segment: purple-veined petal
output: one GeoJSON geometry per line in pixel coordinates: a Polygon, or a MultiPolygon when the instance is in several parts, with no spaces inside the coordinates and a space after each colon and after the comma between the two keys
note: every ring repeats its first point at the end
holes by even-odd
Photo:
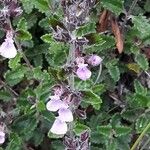
{"type": "Polygon", "coordinates": [[[73,120],[73,115],[71,111],[71,110],[64,108],[60,108],[58,112],[59,115],[58,118],[59,119],[62,121],[67,122],[72,122],[73,120]]]}
{"type": "Polygon", "coordinates": [[[63,122],[57,118],[56,119],[53,124],[50,130],[52,133],[59,135],[66,134],[67,130],[67,124],[64,122],[63,122]]]}
{"type": "Polygon", "coordinates": [[[0,47],[0,55],[6,58],[13,58],[17,55],[17,51],[15,46],[14,43],[13,39],[11,38],[6,38],[5,40],[0,47]]]}
{"type": "Polygon", "coordinates": [[[86,67],[79,67],[76,72],[77,75],[80,79],[85,81],[86,80],[90,78],[91,76],[91,71],[86,67]]]}
{"type": "Polygon", "coordinates": [[[69,106],[64,102],[60,100],[50,100],[46,105],[47,110],[51,111],[55,111],[54,112],[60,109],[61,108],[68,108],[69,106]]]}

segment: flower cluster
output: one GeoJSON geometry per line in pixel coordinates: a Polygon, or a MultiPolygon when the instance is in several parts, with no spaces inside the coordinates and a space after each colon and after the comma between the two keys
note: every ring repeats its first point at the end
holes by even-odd
{"type": "Polygon", "coordinates": [[[22,14],[23,10],[22,10],[20,6],[19,8],[19,2],[16,0],[0,0],[0,7],[1,5],[0,10],[0,27],[4,30],[10,30],[11,28],[9,21],[10,17],[12,19],[22,14]]]}
{"type": "Polygon", "coordinates": [[[2,15],[5,17],[14,17],[18,16],[22,14],[22,10],[20,6],[19,8],[18,2],[15,0],[0,0],[0,4],[4,5],[3,6],[3,10],[2,8],[0,12],[1,14],[2,15]]]}
{"type": "Polygon", "coordinates": [[[69,102],[63,100],[62,101],[60,97],[61,97],[60,93],[56,95],[56,92],[55,95],[50,97],[50,101],[47,102],[46,106],[47,110],[54,112],[58,111],[58,115],[55,120],[50,130],[52,133],[60,135],[65,134],[67,131],[67,123],[65,122],[72,122],[73,120],[73,116],[72,112],[69,108],[69,102]]]}
{"type": "Polygon", "coordinates": [[[98,66],[102,61],[102,58],[96,55],[92,55],[87,59],[87,63],[84,63],[84,58],[80,57],[82,58],[77,58],[76,61],[78,67],[76,73],[76,74],[80,79],[85,81],[86,80],[90,78],[92,74],[90,70],[88,69],[88,65],[94,66],[98,66]]]}
{"type": "Polygon", "coordinates": [[[13,58],[17,55],[17,51],[15,45],[14,44],[13,35],[11,31],[7,31],[6,38],[5,40],[0,47],[0,55],[6,58],[13,58]]]}
{"type": "Polygon", "coordinates": [[[0,131],[0,144],[3,144],[5,141],[5,133],[2,131],[0,131]]]}
{"type": "Polygon", "coordinates": [[[74,138],[66,136],[64,138],[64,145],[66,146],[66,150],[79,150],[77,149],[84,150],[89,150],[89,138],[90,134],[89,136],[89,131],[87,130],[85,131],[84,132],[79,135],[81,136],[77,136],[74,138]]]}

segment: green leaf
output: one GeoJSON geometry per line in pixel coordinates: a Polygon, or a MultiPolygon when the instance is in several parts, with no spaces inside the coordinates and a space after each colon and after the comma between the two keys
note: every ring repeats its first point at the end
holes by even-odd
{"type": "Polygon", "coordinates": [[[138,31],[139,36],[141,39],[145,39],[150,37],[150,26],[149,21],[150,20],[146,19],[146,16],[140,15],[138,16],[132,16],[132,20],[134,24],[134,28],[138,31]]]}
{"type": "Polygon", "coordinates": [[[17,25],[17,29],[20,30],[18,29],[27,30],[27,22],[25,18],[23,16],[19,21],[17,25]]]}
{"type": "Polygon", "coordinates": [[[32,140],[35,146],[39,146],[42,142],[44,138],[44,134],[38,129],[36,129],[33,133],[34,136],[31,138],[31,142],[32,140]]]}
{"type": "Polygon", "coordinates": [[[98,95],[92,92],[94,91],[91,90],[84,90],[80,92],[83,92],[83,96],[84,94],[83,98],[83,102],[90,104],[97,110],[101,109],[100,108],[100,106],[102,102],[102,100],[99,95],[98,95]]]}
{"type": "Polygon", "coordinates": [[[101,2],[104,8],[105,8],[111,11],[117,15],[119,15],[123,10],[123,2],[125,1],[121,0],[101,0],[101,2]]]}
{"type": "Polygon", "coordinates": [[[117,137],[125,135],[130,133],[131,132],[131,128],[130,127],[120,126],[116,126],[115,129],[115,134],[117,137]]]}
{"type": "Polygon", "coordinates": [[[1,90],[0,91],[0,100],[6,101],[10,101],[12,98],[11,94],[7,91],[1,90]]]}
{"type": "Polygon", "coordinates": [[[108,71],[109,73],[112,78],[115,82],[119,80],[120,78],[120,72],[118,66],[113,66],[109,65],[108,67],[107,65],[108,71]]]}
{"type": "Polygon", "coordinates": [[[44,110],[46,110],[46,108],[44,102],[40,101],[37,103],[37,110],[40,112],[44,110]]]}
{"type": "Polygon", "coordinates": [[[41,39],[46,43],[51,43],[52,39],[52,35],[50,34],[46,34],[42,36],[41,39]]]}
{"type": "Polygon", "coordinates": [[[58,139],[63,137],[65,135],[61,135],[53,134],[49,129],[48,136],[50,139],[58,139]]]}
{"type": "Polygon", "coordinates": [[[9,67],[9,68],[14,69],[15,69],[21,65],[20,63],[21,59],[21,55],[18,53],[15,58],[10,59],[8,63],[9,67]]]}
{"type": "Polygon", "coordinates": [[[108,125],[106,126],[99,126],[97,127],[97,131],[101,134],[107,137],[110,137],[112,134],[112,126],[108,125]]]}
{"type": "Polygon", "coordinates": [[[18,35],[17,33],[17,38],[20,40],[24,41],[27,40],[31,40],[32,38],[32,36],[28,31],[20,29],[20,30],[17,31],[18,35]]]}
{"type": "Polygon", "coordinates": [[[135,60],[142,69],[146,71],[147,69],[148,71],[149,66],[147,58],[146,59],[145,55],[141,54],[137,55],[136,54],[135,60]]]}
{"type": "MultiPolygon", "coordinates": [[[[150,115],[143,115],[141,116],[137,119],[135,124],[136,126],[137,133],[141,133],[149,123],[150,121],[150,115]]],[[[150,132],[150,130],[147,131],[150,132]]]]}
{"type": "MultiPolygon", "coordinates": [[[[60,141],[56,140],[58,141],[52,141],[52,145],[51,143],[52,147],[52,150],[64,150],[65,148],[64,144],[62,144],[62,141],[58,140],[60,141]]],[[[47,147],[46,146],[46,148],[47,148],[47,147]]],[[[51,148],[50,147],[50,149],[51,149],[51,148]]]]}
{"type": "Polygon", "coordinates": [[[106,144],[106,149],[109,150],[116,150],[117,148],[117,144],[115,139],[111,139],[107,141],[106,144]]]}
{"type": "Polygon", "coordinates": [[[87,130],[91,131],[90,130],[90,128],[89,127],[85,125],[80,123],[76,123],[74,129],[73,130],[76,134],[77,135],[81,136],[80,135],[80,134],[87,130]]]}
{"type": "Polygon", "coordinates": [[[143,107],[148,107],[149,103],[150,96],[147,96],[139,94],[135,93],[137,94],[134,94],[134,99],[137,105],[143,107]]]}
{"type": "Polygon", "coordinates": [[[134,80],[134,85],[135,91],[137,94],[146,95],[147,93],[147,89],[143,87],[141,83],[137,80],[134,80]]]}
{"type": "Polygon", "coordinates": [[[91,130],[91,138],[90,139],[92,143],[98,144],[103,143],[104,144],[106,140],[107,139],[98,132],[93,130],[91,130]]]}
{"type": "Polygon", "coordinates": [[[31,13],[33,8],[34,8],[33,1],[29,0],[21,0],[23,7],[23,8],[27,14],[30,14],[31,13]]]}
{"type": "Polygon", "coordinates": [[[10,142],[6,148],[6,150],[20,150],[22,146],[21,143],[22,145],[22,141],[20,137],[15,133],[11,133],[10,138],[10,142]]]}
{"type": "Polygon", "coordinates": [[[148,12],[150,12],[150,6],[149,8],[150,4],[150,1],[148,0],[146,0],[146,2],[144,6],[144,9],[148,12]]]}
{"type": "Polygon", "coordinates": [[[5,73],[5,77],[6,81],[8,84],[13,86],[14,85],[18,83],[24,78],[25,74],[28,70],[28,68],[24,66],[20,66],[18,67],[13,70],[9,70],[5,73]]]}
{"type": "Polygon", "coordinates": [[[46,12],[50,11],[50,9],[47,1],[45,0],[33,0],[33,1],[35,8],[37,8],[40,12],[44,13],[48,13],[46,12]]]}
{"type": "Polygon", "coordinates": [[[15,132],[19,134],[19,135],[27,140],[31,138],[33,135],[34,137],[33,132],[36,128],[37,127],[37,123],[38,123],[36,119],[33,115],[29,114],[24,114],[26,115],[23,115],[17,118],[13,123],[13,130],[15,130],[15,132]]]}
{"type": "Polygon", "coordinates": [[[134,122],[138,117],[140,115],[141,111],[139,110],[135,111],[137,110],[127,110],[120,115],[126,120],[131,121],[129,122],[134,122]]]}
{"type": "Polygon", "coordinates": [[[122,136],[118,137],[117,137],[116,141],[117,139],[117,147],[121,148],[119,149],[122,150],[130,150],[130,145],[129,144],[131,141],[131,136],[127,135],[122,136]]]}
{"type": "Polygon", "coordinates": [[[96,29],[95,31],[96,26],[95,23],[91,22],[92,23],[89,23],[83,26],[79,27],[76,31],[76,35],[80,37],[85,35],[88,34],[92,33],[96,33],[96,29]]]}
{"type": "Polygon", "coordinates": [[[93,92],[100,95],[106,91],[106,88],[104,84],[97,84],[93,86],[92,89],[93,92]]]}
{"type": "Polygon", "coordinates": [[[33,73],[33,77],[38,80],[43,81],[47,81],[47,83],[49,79],[50,81],[50,77],[47,71],[45,70],[42,71],[42,67],[36,67],[38,68],[34,68],[33,73]]]}

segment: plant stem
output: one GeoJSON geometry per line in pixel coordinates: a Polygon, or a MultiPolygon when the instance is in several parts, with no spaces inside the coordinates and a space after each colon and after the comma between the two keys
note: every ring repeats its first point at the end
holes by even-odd
{"type": "Polygon", "coordinates": [[[20,52],[22,56],[28,67],[32,70],[32,66],[29,61],[25,54],[24,54],[20,44],[19,43],[16,39],[14,40],[19,52],[20,52]]]}
{"type": "Polygon", "coordinates": [[[130,150],[135,150],[135,149],[138,145],[139,143],[142,139],[150,127],[150,121],[149,123],[145,128],[138,138],[135,142],[130,150]]]}
{"type": "Polygon", "coordinates": [[[0,79],[0,83],[7,89],[10,91],[11,95],[13,95],[15,98],[19,96],[16,92],[3,81],[0,79]]]}
{"type": "Polygon", "coordinates": [[[99,69],[98,75],[94,83],[94,85],[96,85],[101,75],[102,69],[102,64],[100,64],[99,69]]]}
{"type": "MultiPolygon", "coordinates": [[[[74,44],[70,44],[70,48],[67,62],[70,66],[71,65],[74,63],[75,59],[75,45],[74,44]]],[[[72,72],[68,80],[69,85],[72,91],[74,91],[74,87],[75,89],[74,84],[74,73],[72,72]]],[[[74,123],[72,122],[70,123],[69,124],[69,131],[70,137],[73,137],[73,129],[74,123]]],[[[70,110],[73,111],[73,105],[71,105],[70,110]]]]}
{"type": "MultiPolygon", "coordinates": [[[[14,40],[14,41],[16,45],[18,50],[21,54],[28,67],[32,70],[32,66],[27,58],[23,52],[22,48],[19,42],[15,39],[14,40]]],[[[14,30],[11,23],[10,19],[7,19],[7,21],[9,24],[12,31],[14,32],[14,30]]]]}
{"type": "MultiPolygon", "coordinates": [[[[75,45],[73,44],[72,43],[70,47],[70,51],[69,54],[70,52],[69,56],[70,58],[69,57],[70,61],[70,65],[72,65],[74,63],[75,59],[75,45]]],[[[72,73],[69,80],[69,85],[72,90],[74,90],[74,74],[72,71],[72,73]]]]}

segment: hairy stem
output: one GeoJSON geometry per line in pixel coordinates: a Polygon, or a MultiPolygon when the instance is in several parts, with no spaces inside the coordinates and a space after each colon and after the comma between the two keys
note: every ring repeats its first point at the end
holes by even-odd
{"type": "MultiPolygon", "coordinates": [[[[75,59],[75,45],[73,44],[71,44],[70,47],[68,59],[67,61],[69,65],[72,65],[74,63],[75,59]]],[[[68,80],[69,85],[72,91],[74,91],[74,87],[75,89],[74,84],[74,73],[72,72],[68,80]]],[[[73,137],[73,129],[74,123],[72,122],[70,123],[69,124],[69,131],[70,137],[73,137]]],[[[73,110],[73,106],[72,104],[70,108],[71,110],[72,112],[73,110]]]]}
{"type": "Polygon", "coordinates": [[[150,127],[150,122],[145,128],[138,138],[135,142],[130,150],[135,150],[139,143],[142,139],[150,127]]]}
{"type": "Polygon", "coordinates": [[[102,64],[100,64],[99,69],[98,75],[94,83],[94,85],[96,85],[100,78],[102,71],[102,64]]]}
{"type": "MultiPolygon", "coordinates": [[[[74,62],[75,60],[75,45],[73,44],[70,45],[69,56],[68,55],[69,58],[69,62],[71,66],[74,62]]],[[[74,73],[71,73],[70,77],[69,78],[69,85],[72,90],[74,90],[74,73]]]]}

